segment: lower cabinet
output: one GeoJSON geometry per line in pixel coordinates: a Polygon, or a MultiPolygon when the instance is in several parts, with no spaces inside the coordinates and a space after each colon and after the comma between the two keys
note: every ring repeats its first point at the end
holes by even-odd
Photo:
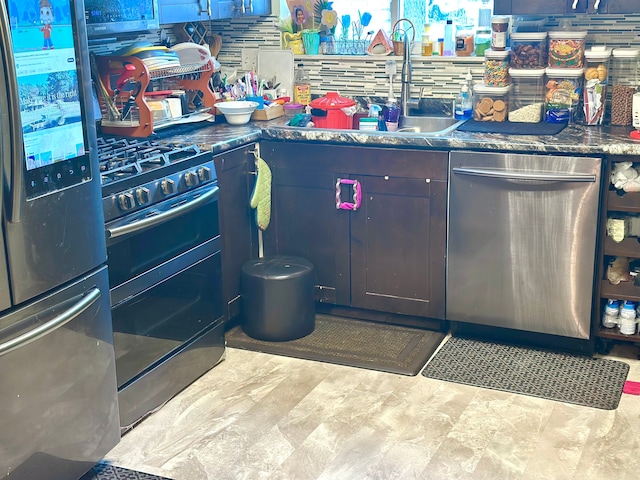
{"type": "Polygon", "coordinates": [[[320,302],[374,311],[439,319],[444,319],[444,305],[446,234],[447,152],[312,144],[300,142],[261,142],[262,157],[270,164],[273,176],[272,223],[265,233],[265,252],[301,256],[313,262],[317,275],[317,297],[320,302]]]}
{"type": "Polygon", "coordinates": [[[223,288],[223,296],[226,306],[225,318],[230,321],[240,314],[241,308],[241,268],[244,263],[257,255],[257,236],[253,213],[249,205],[249,200],[255,179],[255,158],[252,152],[255,148],[256,144],[249,145],[223,153],[214,156],[215,168],[219,186],[219,216],[221,228],[221,241],[223,288]]]}

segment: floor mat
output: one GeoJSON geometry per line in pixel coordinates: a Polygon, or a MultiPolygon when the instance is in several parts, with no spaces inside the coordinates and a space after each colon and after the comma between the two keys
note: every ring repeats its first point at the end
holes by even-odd
{"type": "Polygon", "coordinates": [[[300,339],[282,342],[271,342],[254,339],[245,334],[239,325],[226,333],[227,347],[237,348],[369,369],[405,375],[417,375],[422,368],[445,337],[444,333],[407,327],[376,323],[329,315],[317,314],[315,329],[312,333],[300,339]]]}
{"type": "Polygon", "coordinates": [[[171,479],[142,472],[132,470],[104,463],[101,463],[96,465],[82,477],[78,480],[171,480],[171,479]]]}
{"type": "Polygon", "coordinates": [[[425,377],[537,397],[608,410],[612,410],[617,408],[629,369],[629,364],[617,361],[579,356],[453,337],[447,341],[426,366],[422,373],[425,377]]]}

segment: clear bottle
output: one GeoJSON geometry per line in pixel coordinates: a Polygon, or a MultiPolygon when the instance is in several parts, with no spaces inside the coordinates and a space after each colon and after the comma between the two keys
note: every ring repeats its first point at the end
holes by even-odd
{"type": "Polygon", "coordinates": [[[303,64],[299,63],[295,73],[294,80],[294,102],[305,106],[310,104],[311,100],[310,83],[310,79],[304,68],[303,64]]]}
{"type": "Polygon", "coordinates": [[[454,103],[454,117],[459,120],[466,120],[471,118],[473,109],[473,105],[469,89],[466,83],[464,83],[461,88],[461,90],[455,98],[454,103]]]}
{"type": "Polygon", "coordinates": [[[455,49],[454,33],[453,24],[453,20],[449,19],[446,22],[444,30],[444,43],[442,55],[446,56],[450,56],[454,55],[455,49]]]}

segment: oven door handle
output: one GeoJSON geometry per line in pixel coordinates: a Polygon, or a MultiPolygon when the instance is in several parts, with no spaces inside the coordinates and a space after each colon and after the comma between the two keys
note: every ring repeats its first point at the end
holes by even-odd
{"type": "Polygon", "coordinates": [[[143,230],[167,221],[184,214],[201,206],[217,196],[220,188],[216,186],[214,188],[191,201],[162,213],[152,216],[121,226],[107,229],[106,234],[108,238],[114,238],[143,230]]]}

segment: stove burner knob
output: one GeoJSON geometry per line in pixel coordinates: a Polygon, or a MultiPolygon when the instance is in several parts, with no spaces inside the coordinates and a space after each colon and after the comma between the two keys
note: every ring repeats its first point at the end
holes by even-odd
{"type": "Polygon", "coordinates": [[[189,187],[193,187],[198,185],[198,175],[195,173],[191,171],[185,173],[184,177],[185,185],[189,187]]]}
{"type": "Polygon", "coordinates": [[[175,187],[175,183],[172,179],[168,178],[166,178],[161,181],[161,189],[162,193],[166,196],[175,193],[176,189],[175,187]]]}
{"type": "Polygon", "coordinates": [[[207,167],[202,167],[197,170],[197,171],[200,182],[205,182],[209,180],[211,180],[212,176],[211,173],[211,169],[207,167]]]}
{"type": "Polygon", "coordinates": [[[124,211],[129,210],[135,207],[135,200],[132,192],[121,193],[118,197],[118,203],[120,208],[124,211]]]}
{"type": "Polygon", "coordinates": [[[136,188],[135,194],[139,205],[143,205],[149,203],[150,201],[150,192],[148,188],[142,187],[137,189],[136,188]]]}

